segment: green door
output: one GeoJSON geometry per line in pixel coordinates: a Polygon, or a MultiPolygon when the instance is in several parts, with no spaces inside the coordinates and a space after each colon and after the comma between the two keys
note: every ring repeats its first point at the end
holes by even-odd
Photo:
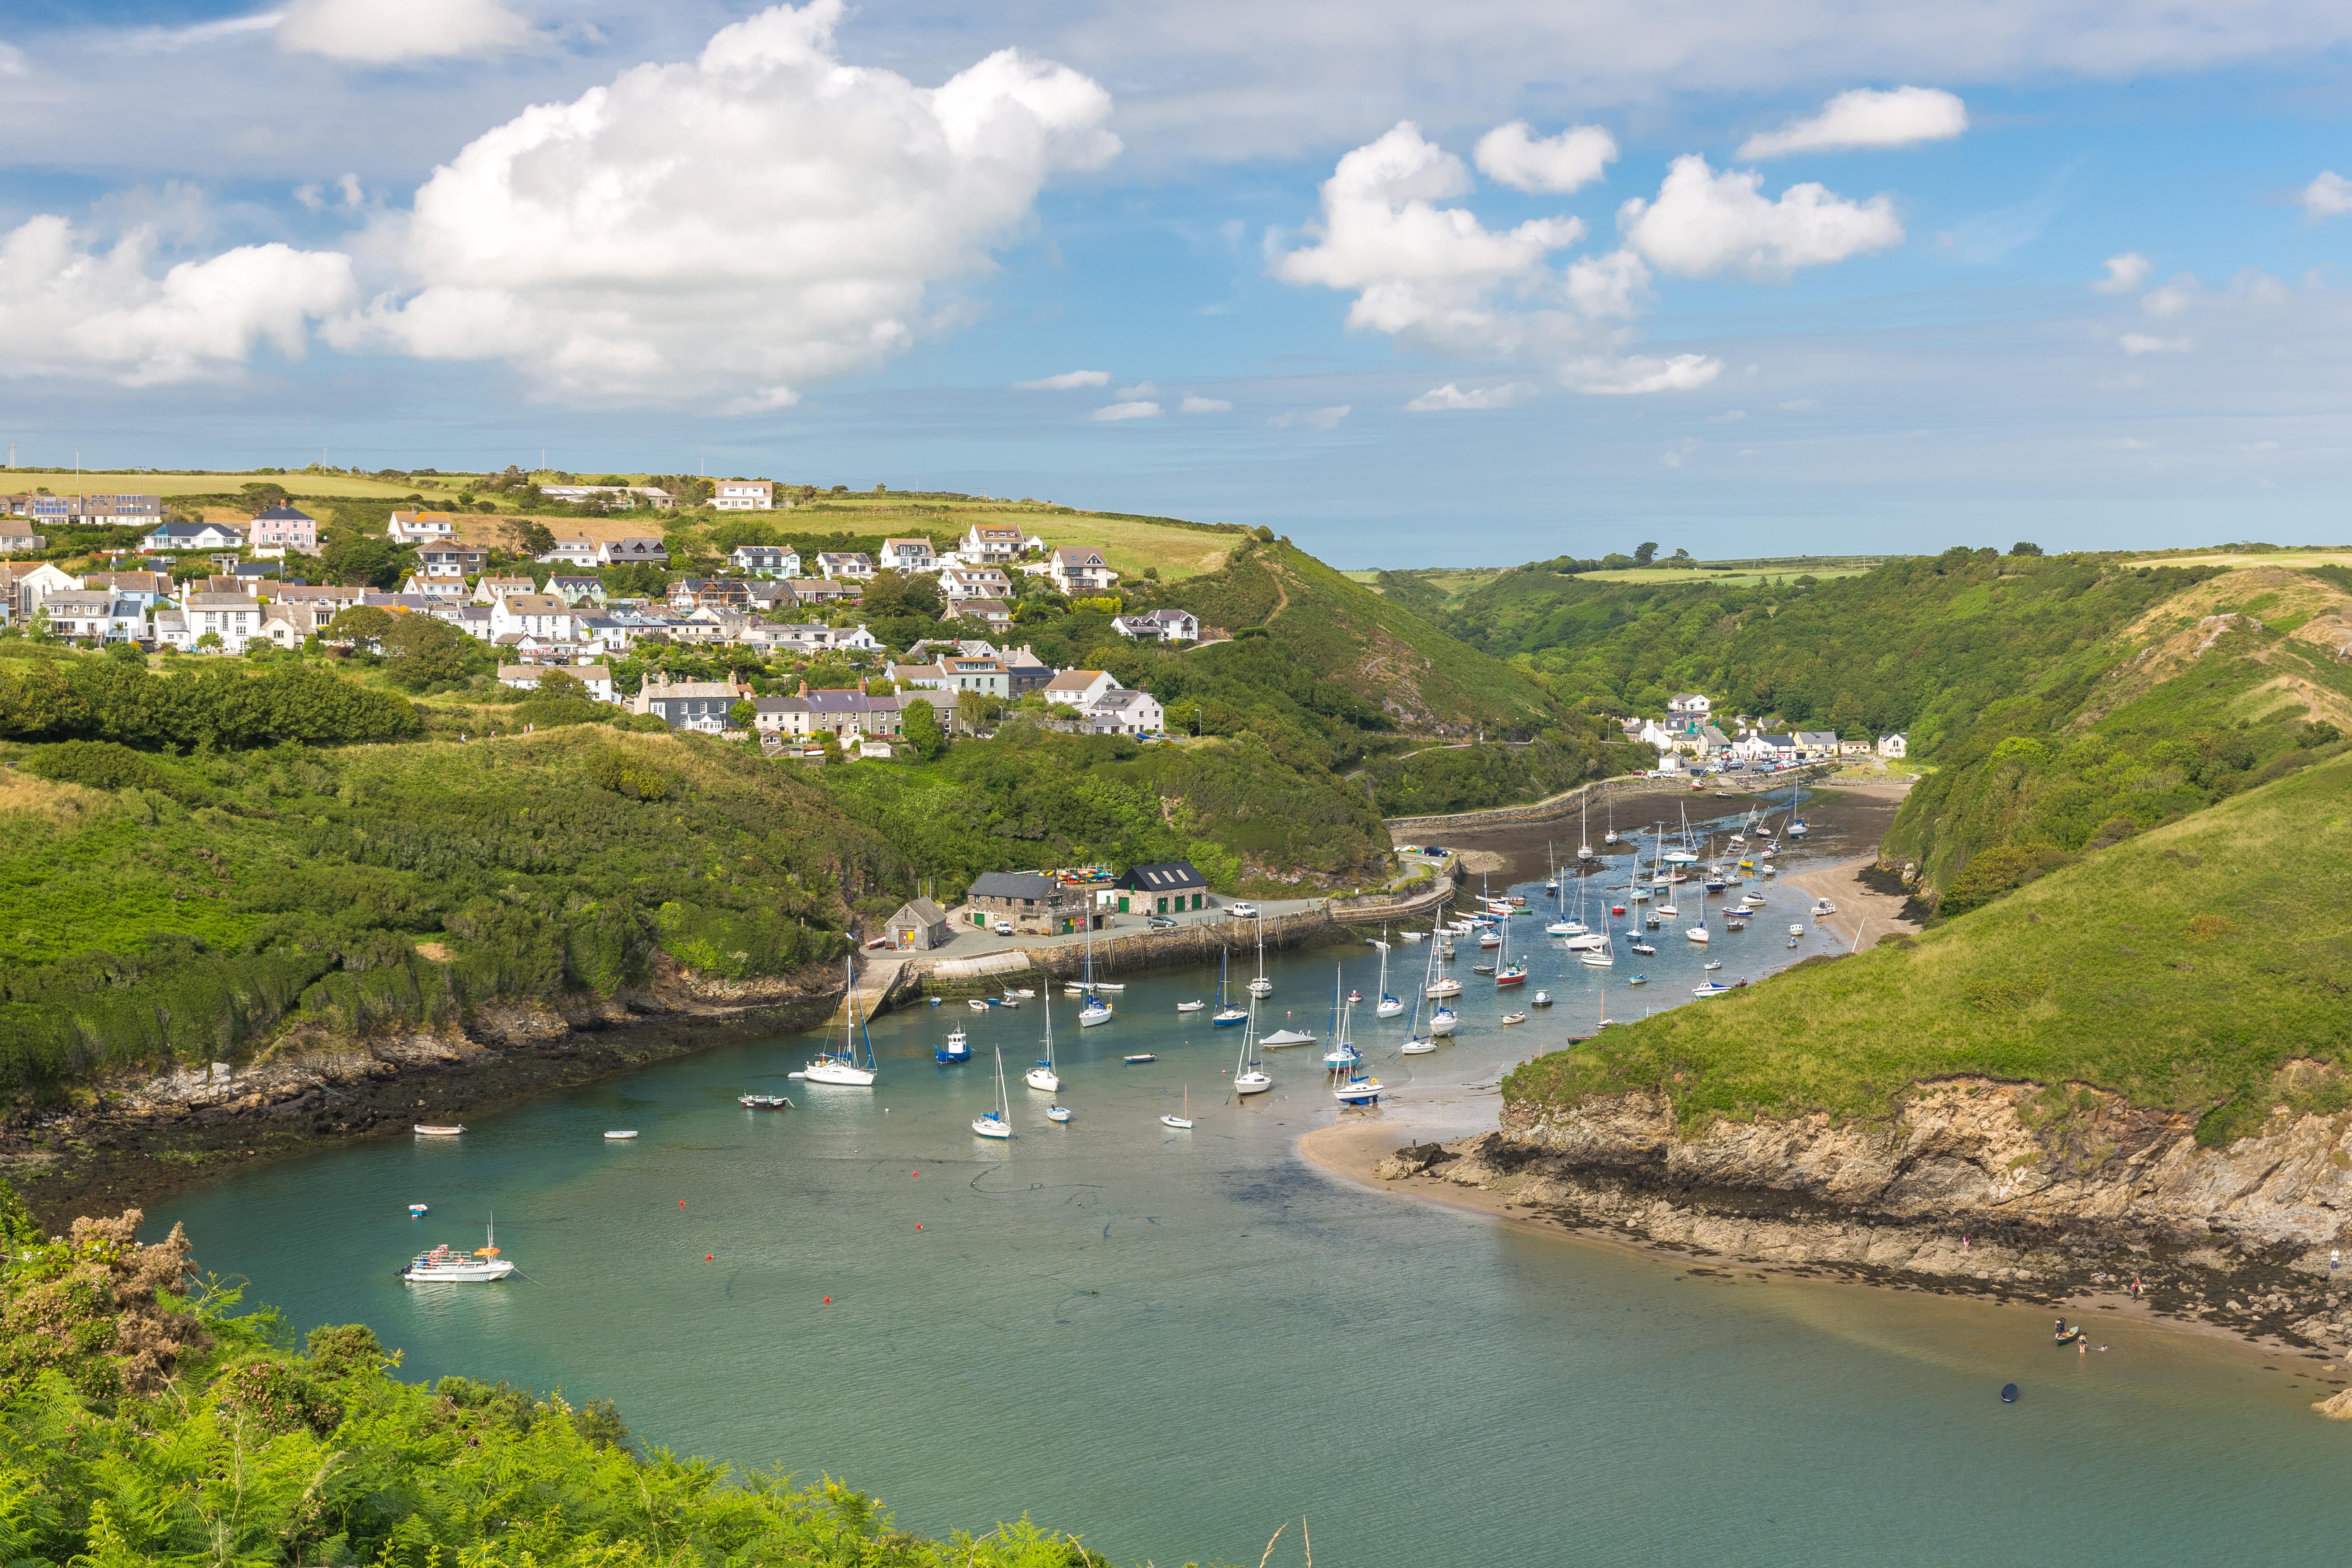
{"type": "Polygon", "coordinates": [[[1129,912],[1129,900],[1128,896],[1122,894],[1118,900],[1117,907],[1119,913],[1129,912]]]}

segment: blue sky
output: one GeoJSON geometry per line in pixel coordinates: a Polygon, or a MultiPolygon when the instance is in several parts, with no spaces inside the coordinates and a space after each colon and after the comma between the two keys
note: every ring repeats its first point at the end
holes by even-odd
{"type": "Polygon", "coordinates": [[[20,4],[0,26],[0,85],[16,107],[0,187],[0,433],[27,463],[139,464],[462,466],[548,459],[573,470],[709,468],[825,483],[916,485],[1271,525],[1343,565],[1496,563],[1657,541],[1703,555],[1919,550],[2035,539],[2053,548],[2344,538],[2352,225],[2344,84],[2352,13],[2322,5],[1983,5],[1904,16],[1781,3],[1354,5],[1338,12],[1213,0],[785,8],[692,3],[648,13],[520,0],[292,0],[276,6],[20,4]]]}

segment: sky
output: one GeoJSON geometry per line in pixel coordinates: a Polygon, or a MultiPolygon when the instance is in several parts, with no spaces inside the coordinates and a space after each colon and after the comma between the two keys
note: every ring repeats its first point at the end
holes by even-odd
{"type": "Polygon", "coordinates": [[[0,16],[0,437],[25,465],[553,467],[579,473],[690,471],[1048,499],[1103,510],[1269,525],[1340,566],[1493,565],[1657,542],[1706,558],[2039,543],[2051,550],[2344,541],[2352,457],[2352,7],[2313,0],[1995,0],[1862,10],[1821,0],[1032,0],[631,5],[542,0],[288,0],[275,5],[16,0],[0,16]]]}

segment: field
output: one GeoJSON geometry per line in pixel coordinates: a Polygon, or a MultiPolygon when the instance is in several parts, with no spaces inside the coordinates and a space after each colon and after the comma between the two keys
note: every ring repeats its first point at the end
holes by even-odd
{"type": "Polygon", "coordinates": [[[2128,558],[2182,566],[2214,566],[2231,568],[2270,566],[2301,569],[2320,565],[2352,567],[2352,546],[2337,547],[2316,547],[2259,552],[2242,552],[2224,549],[2208,551],[2137,552],[2128,558]]]}
{"type": "MultiPolygon", "coordinates": [[[[399,500],[420,491],[415,485],[385,482],[361,477],[292,471],[281,475],[246,473],[60,473],[16,470],[6,483],[8,489],[45,487],[57,493],[141,493],[164,496],[235,494],[246,483],[276,483],[296,496],[399,500]]],[[[423,481],[428,488],[455,481],[450,475],[423,481]]]]}
{"type": "Polygon", "coordinates": [[[1868,565],[1816,566],[1801,562],[1763,570],[1738,571],[1713,568],[1702,564],[1685,568],[1655,567],[1579,574],[1578,581],[1646,585],[1705,582],[1736,587],[1753,587],[1771,579],[1810,575],[1820,580],[1864,575],[1872,568],[1868,565]]]}
{"type": "Polygon", "coordinates": [[[2049,1112],[2063,1115],[2066,1086],[2085,1085],[2195,1119],[2206,1142],[2252,1131],[2276,1104],[2330,1112],[2352,1103],[2343,999],[2352,970],[2352,895],[2330,875],[2298,875],[2352,852],[2352,756],[2338,756],[2086,858],[1908,942],[1888,942],[1853,957],[1810,962],[1738,995],[1664,1014],[1521,1068],[1504,1086],[1511,1100],[1571,1102],[1589,1093],[1664,1086],[1688,1127],[1716,1117],[1784,1116],[1819,1110],[1841,1119],[1885,1117],[1911,1085],[1945,1076],[1979,1075],[2054,1086],[2049,1112]]]}

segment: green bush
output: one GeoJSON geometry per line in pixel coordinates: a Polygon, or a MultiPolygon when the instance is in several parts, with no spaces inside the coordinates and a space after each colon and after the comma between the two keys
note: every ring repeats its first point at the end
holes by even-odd
{"type": "Polygon", "coordinates": [[[22,765],[26,771],[47,779],[111,790],[131,787],[163,790],[169,788],[164,775],[149,758],[115,742],[71,741],[34,749],[22,765]]]}

